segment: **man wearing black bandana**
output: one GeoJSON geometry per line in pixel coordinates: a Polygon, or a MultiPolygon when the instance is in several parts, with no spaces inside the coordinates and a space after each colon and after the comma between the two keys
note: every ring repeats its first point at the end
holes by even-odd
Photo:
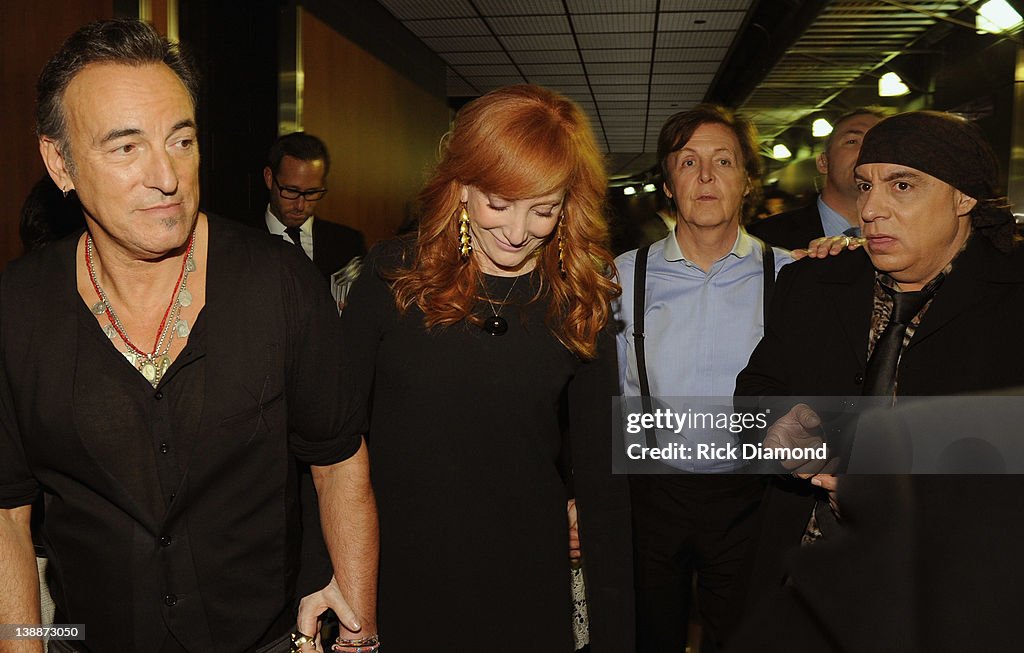
{"type": "MultiPolygon", "coordinates": [[[[866,135],[856,169],[860,195],[858,206],[866,248],[827,259],[796,262],[780,274],[764,337],[737,379],[736,397],[820,396],[849,397],[872,394],[889,406],[906,396],[980,392],[1024,384],[1024,351],[1013,344],[1024,328],[1024,261],[1015,249],[1013,217],[996,187],[998,168],[995,155],[974,125],[951,114],[924,111],[901,114],[882,121],[866,135]]],[[[828,541],[844,529],[834,475],[820,474],[811,478],[778,477],[766,500],[765,531],[755,564],[754,594],[781,592],[789,572],[783,561],[801,543],[823,537],[828,541]]],[[[769,440],[781,443],[797,441],[821,423],[810,407],[795,407],[769,431],[769,440]]],[[[975,479],[963,477],[942,482],[971,484],[975,479]]]]}

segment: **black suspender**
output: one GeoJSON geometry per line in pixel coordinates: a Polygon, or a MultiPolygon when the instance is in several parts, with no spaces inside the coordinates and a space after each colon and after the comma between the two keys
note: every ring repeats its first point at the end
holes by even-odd
{"type": "Polygon", "coordinates": [[[768,311],[775,284],[775,260],[773,248],[763,241],[759,240],[762,250],[763,272],[763,324],[767,325],[768,315],[768,311]]]}
{"type": "MultiPolygon", "coordinates": [[[[641,395],[642,410],[648,414],[653,413],[653,409],[645,358],[644,338],[645,286],[648,254],[650,249],[650,244],[639,249],[636,256],[634,278],[633,315],[634,342],[638,376],[641,395]]],[[[656,436],[653,429],[645,429],[647,447],[652,448],[657,447],[656,436]]]]}
{"type": "MultiPolygon", "coordinates": [[[[633,322],[635,355],[637,363],[637,371],[643,411],[649,414],[653,412],[653,407],[646,364],[644,343],[645,339],[645,324],[644,320],[646,291],[645,286],[648,257],[650,245],[637,249],[635,264],[633,294],[633,322]]],[[[768,311],[775,284],[775,259],[772,247],[759,240],[762,250],[763,274],[763,322],[767,324],[768,311]]],[[[655,448],[657,444],[654,429],[645,429],[646,443],[649,448],[655,448]]]]}

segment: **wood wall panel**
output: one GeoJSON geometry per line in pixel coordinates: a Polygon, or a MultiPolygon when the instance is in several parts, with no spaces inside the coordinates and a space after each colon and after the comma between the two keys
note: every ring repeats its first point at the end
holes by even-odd
{"type": "Polygon", "coordinates": [[[89,21],[113,17],[113,0],[51,0],[44,3],[20,2],[5,3],[0,15],[0,114],[4,117],[2,131],[3,146],[0,150],[0,166],[5,190],[11,193],[0,212],[0,269],[22,252],[18,231],[20,208],[29,191],[44,172],[34,131],[35,83],[41,68],[70,34],[89,21]]]}
{"type": "Polygon", "coordinates": [[[347,224],[363,232],[369,244],[391,237],[411,212],[414,199],[436,157],[438,144],[448,125],[449,114],[446,101],[428,92],[345,38],[308,12],[302,12],[301,27],[304,91],[303,128],[326,141],[332,158],[332,167],[328,178],[329,192],[318,208],[318,216],[347,224]]]}

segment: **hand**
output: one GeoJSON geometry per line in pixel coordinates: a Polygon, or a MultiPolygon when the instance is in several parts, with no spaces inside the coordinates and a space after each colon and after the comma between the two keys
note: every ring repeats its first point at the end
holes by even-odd
{"type": "Polygon", "coordinates": [[[569,499],[567,506],[567,512],[569,527],[569,557],[571,562],[578,562],[582,557],[578,528],[578,519],[575,499],[569,499]]]}
{"type": "MultiPolygon", "coordinates": [[[[785,415],[768,428],[763,446],[770,449],[817,448],[824,442],[820,434],[821,419],[808,405],[800,403],[796,405],[785,415]]],[[[779,460],[785,469],[792,471],[793,475],[806,480],[823,471],[826,462],[817,460],[807,461],[783,458],[779,460]]]]}
{"type": "MultiPolygon", "coordinates": [[[[827,491],[830,507],[836,517],[841,517],[837,494],[838,477],[834,474],[828,473],[822,473],[814,476],[810,479],[812,484],[827,491]]],[[[826,469],[830,468],[827,464],[826,469]]]]}
{"type": "Polygon", "coordinates": [[[866,239],[862,238],[856,238],[849,236],[833,236],[819,238],[811,241],[806,249],[798,249],[793,251],[792,255],[794,259],[798,260],[804,257],[819,258],[825,258],[836,255],[843,251],[849,250],[852,251],[862,246],[866,243],[866,239]]]}
{"type": "Polygon", "coordinates": [[[358,617],[348,604],[340,590],[336,579],[332,577],[330,583],[322,589],[305,597],[300,601],[297,618],[297,630],[301,633],[309,635],[315,635],[315,643],[307,643],[300,649],[304,652],[322,651],[319,632],[320,628],[319,619],[320,615],[328,609],[332,609],[338,617],[342,637],[359,637],[358,633],[361,627],[358,617]]]}

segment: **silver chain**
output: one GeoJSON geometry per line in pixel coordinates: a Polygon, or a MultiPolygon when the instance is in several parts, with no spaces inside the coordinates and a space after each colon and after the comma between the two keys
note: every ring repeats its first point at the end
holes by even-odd
{"type": "Polygon", "coordinates": [[[193,230],[189,243],[187,257],[180,285],[175,291],[174,300],[172,308],[160,333],[154,350],[148,354],[129,339],[127,332],[98,280],[93,262],[93,241],[89,233],[86,241],[88,269],[90,276],[104,310],[116,328],[119,336],[125,341],[132,353],[139,352],[143,362],[154,363],[169,352],[175,335],[175,326],[178,321],[181,307],[181,293],[186,290],[189,274],[195,269],[194,256],[194,250],[195,230],[193,230]]]}

